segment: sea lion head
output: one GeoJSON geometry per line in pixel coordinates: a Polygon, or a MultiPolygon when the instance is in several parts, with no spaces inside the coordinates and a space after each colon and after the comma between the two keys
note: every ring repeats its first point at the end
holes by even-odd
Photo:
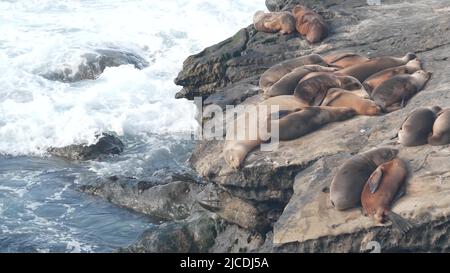
{"type": "Polygon", "coordinates": [[[342,85],[342,89],[349,90],[353,90],[362,89],[364,88],[360,81],[354,77],[350,76],[339,76],[342,85]]]}
{"type": "Polygon", "coordinates": [[[261,17],[265,15],[265,12],[261,10],[257,10],[259,11],[256,11],[253,17],[253,21],[256,22],[258,22],[261,18],[261,17]]]}
{"type": "Polygon", "coordinates": [[[336,107],[337,110],[338,108],[341,115],[339,116],[339,120],[346,120],[353,117],[358,114],[357,113],[356,110],[352,109],[354,108],[344,107],[336,107]]]}
{"type": "Polygon", "coordinates": [[[402,59],[406,62],[408,62],[409,61],[417,58],[416,54],[414,53],[409,52],[409,53],[406,54],[402,59]]]}
{"type": "Polygon", "coordinates": [[[374,103],[373,103],[369,105],[368,105],[366,110],[367,114],[373,116],[371,115],[375,116],[381,114],[383,110],[382,109],[380,106],[374,103]]]}
{"type": "Polygon", "coordinates": [[[295,17],[297,17],[301,15],[306,12],[306,7],[301,5],[297,5],[293,8],[292,12],[295,17]]]}
{"type": "Polygon", "coordinates": [[[429,108],[429,109],[435,114],[439,113],[442,109],[440,106],[433,106],[429,108]]]}
{"type": "Polygon", "coordinates": [[[398,155],[399,151],[398,149],[386,147],[381,147],[383,148],[377,148],[370,151],[367,153],[370,154],[371,159],[376,165],[380,165],[395,158],[398,155]]]}
{"type": "Polygon", "coordinates": [[[410,75],[419,80],[425,81],[428,81],[431,77],[432,73],[431,72],[427,72],[423,70],[419,70],[410,75]]]}
{"type": "Polygon", "coordinates": [[[416,59],[412,59],[414,60],[410,60],[406,65],[411,68],[419,70],[421,69],[421,64],[420,60],[416,59]]]}
{"type": "Polygon", "coordinates": [[[248,153],[246,149],[244,144],[237,144],[233,149],[224,151],[223,156],[225,160],[230,167],[235,170],[237,170],[241,168],[246,157],[248,153]]]}

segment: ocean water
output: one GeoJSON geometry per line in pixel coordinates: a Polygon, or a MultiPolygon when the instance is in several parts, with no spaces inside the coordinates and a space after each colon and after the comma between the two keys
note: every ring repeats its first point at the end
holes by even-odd
{"type": "Polygon", "coordinates": [[[184,168],[194,144],[187,136],[196,128],[194,105],[189,100],[174,100],[174,94],[181,88],[174,85],[173,81],[187,56],[195,53],[234,34],[238,29],[251,23],[253,14],[257,9],[265,9],[263,0],[228,0],[224,1],[200,0],[171,0],[159,1],[137,0],[63,0],[59,1],[41,0],[1,0],[0,8],[0,252],[106,252],[130,244],[146,229],[155,225],[149,218],[115,206],[100,199],[76,191],[77,184],[101,177],[118,174],[144,178],[156,171],[184,168]],[[109,48],[124,50],[143,57],[150,65],[141,71],[130,65],[108,68],[97,79],[71,83],[47,80],[40,75],[69,68],[75,70],[83,60],[83,54],[109,48]],[[122,155],[108,157],[100,161],[70,162],[49,156],[46,152],[47,148],[83,143],[92,143],[97,132],[114,131],[127,145],[122,155]]]}

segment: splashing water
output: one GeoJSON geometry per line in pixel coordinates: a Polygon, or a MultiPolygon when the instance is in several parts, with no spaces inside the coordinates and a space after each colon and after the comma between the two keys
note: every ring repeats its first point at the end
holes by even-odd
{"type": "Polygon", "coordinates": [[[41,0],[9,1],[0,2],[0,108],[0,251],[49,251],[70,252],[109,251],[132,242],[142,231],[152,225],[148,218],[131,213],[98,199],[80,193],[73,188],[73,181],[81,176],[93,178],[116,174],[144,177],[159,169],[183,168],[193,145],[192,141],[185,139],[186,134],[195,129],[195,107],[189,100],[174,100],[174,95],[180,88],[174,85],[173,81],[187,56],[195,53],[234,34],[238,29],[251,23],[253,12],[264,7],[264,0],[239,0],[221,1],[183,0],[158,1],[136,0],[87,0],[81,1],[71,0],[59,1],[41,0]],[[71,83],[48,80],[41,76],[49,72],[67,69],[76,71],[86,53],[105,48],[111,48],[133,53],[145,59],[150,65],[140,71],[131,64],[107,68],[97,79],[71,83]],[[47,148],[82,143],[91,143],[100,131],[112,131],[118,134],[126,145],[124,154],[103,160],[80,163],[70,163],[49,157],[45,152],[47,148]]]}

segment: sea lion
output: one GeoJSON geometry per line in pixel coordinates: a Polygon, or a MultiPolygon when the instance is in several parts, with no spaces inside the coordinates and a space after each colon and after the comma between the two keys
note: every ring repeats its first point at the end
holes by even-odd
{"type": "MultiPolygon", "coordinates": [[[[278,126],[279,134],[279,140],[291,140],[300,137],[313,131],[328,123],[347,119],[355,116],[355,111],[349,108],[335,107],[304,107],[301,102],[296,108],[296,103],[280,105],[279,119],[274,121],[274,125],[278,126]]],[[[262,143],[263,137],[267,138],[267,136],[263,136],[258,135],[256,140],[251,140],[247,137],[250,135],[246,133],[246,139],[242,140],[238,140],[236,136],[228,136],[228,131],[223,151],[224,159],[231,168],[236,169],[240,168],[248,154],[262,143]]],[[[294,102],[296,98],[292,96],[279,96],[272,98],[291,97],[294,102]]],[[[246,118],[246,116],[238,116],[238,118],[246,118]]],[[[268,123],[268,132],[271,129],[268,123]]],[[[267,121],[269,124],[269,116],[267,116],[267,121]]],[[[236,133],[239,128],[232,133],[236,133]]]]}
{"type": "Polygon", "coordinates": [[[398,133],[398,142],[404,146],[417,146],[427,144],[429,135],[432,133],[434,123],[438,112],[441,111],[441,107],[435,106],[433,107],[424,107],[418,108],[411,112],[402,124],[401,128],[398,133]]]}
{"type": "Polygon", "coordinates": [[[390,112],[395,111],[403,107],[406,101],[412,97],[418,92],[422,89],[431,76],[431,73],[423,70],[419,70],[410,75],[407,74],[395,76],[379,85],[376,89],[374,89],[371,95],[372,99],[379,105],[380,105],[385,112],[390,112]]]}
{"type": "Polygon", "coordinates": [[[421,64],[419,60],[415,59],[410,61],[405,65],[386,69],[374,74],[364,81],[363,84],[365,88],[369,93],[377,87],[383,82],[397,75],[402,74],[411,74],[421,69],[421,64]]]}
{"type": "Polygon", "coordinates": [[[312,72],[316,72],[320,71],[327,72],[333,72],[337,70],[336,68],[320,66],[321,65],[306,65],[294,69],[293,71],[287,74],[274,84],[268,89],[265,95],[269,97],[275,96],[286,95],[292,95],[297,85],[301,79],[312,72]]]}
{"type": "Polygon", "coordinates": [[[314,106],[292,111],[284,117],[280,118],[278,123],[279,129],[279,140],[290,140],[298,138],[312,132],[329,123],[346,120],[354,117],[356,113],[353,109],[345,107],[332,107],[322,106],[318,107],[314,106]]]}
{"type": "Polygon", "coordinates": [[[337,88],[329,89],[327,94],[321,105],[323,106],[340,107],[348,107],[354,109],[358,115],[364,115],[373,116],[381,114],[381,108],[373,101],[368,99],[362,98],[353,92],[342,89],[337,88]]]}
{"type": "MultiPolygon", "coordinates": [[[[223,150],[223,155],[225,160],[230,167],[234,169],[239,169],[242,164],[249,153],[263,142],[262,139],[267,139],[266,135],[262,136],[257,132],[256,138],[250,139],[249,129],[249,119],[248,115],[244,113],[239,113],[236,119],[236,127],[233,123],[228,126],[226,132],[226,138],[223,150]],[[242,131],[245,131],[245,139],[238,139],[238,133],[242,134],[242,131]],[[235,126],[235,130],[231,130],[230,126],[235,126]],[[245,128],[241,128],[244,124],[245,128]]],[[[267,128],[266,132],[269,133],[270,129],[269,120],[267,116],[263,117],[260,113],[259,105],[267,106],[271,114],[275,109],[269,106],[277,105],[279,109],[278,110],[283,112],[288,111],[296,111],[304,107],[304,104],[298,99],[293,96],[283,95],[285,96],[280,96],[272,97],[258,104],[256,110],[258,113],[258,126],[261,124],[266,124],[267,128]],[[267,123],[260,122],[260,119],[267,119],[267,123]]]]}
{"type": "Polygon", "coordinates": [[[312,72],[304,76],[299,82],[300,83],[309,79],[317,76],[331,74],[330,72],[326,71],[319,71],[315,72],[312,72]]]}
{"type": "Polygon", "coordinates": [[[371,175],[376,169],[378,166],[395,158],[398,153],[398,149],[388,148],[377,148],[354,156],[347,160],[339,169],[332,180],[330,188],[330,199],[333,206],[338,210],[344,210],[356,207],[360,204],[361,195],[364,185],[371,175]]]}
{"type": "Polygon", "coordinates": [[[323,58],[328,65],[334,67],[341,69],[355,65],[363,63],[370,60],[370,59],[364,56],[355,53],[345,52],[339,52],[331,54],[330,54],[323,57],[323,58]]]}
{"type": "Polygon", "coordinates": [[[408,173],[406,165],[401,159],[396,158],[388,162],[381,164],[371,175],[364,187],[361,196],[361,203],[363,208],[364,214],[373,216],[377,223],[384,223],[388,218],[401,232],[406,233],[413,226],[400,216],[390,210],[392,202],[404,193],[402,187],[406,181],[408,173]]]}
{"type": "Polygon", "coordinates": [[[303,101],[306,105],[317,106],[321,104],[326,95],[328,90],[332,88],[340,88],[348,90],[359,90],[363,88],[362,84],[354,77],[346,76],[340,76],[330,73],[322,74],[316,76],[300,82],[295,89],[294,95],[303,101]]]}
{"type": "Polygon", "coordinates": [[[262,74],[259,81],[259,85],[261,89],[265,91],[271,86],[281,79],[282,77],[291,72],[295,69],[302,66],[314,64],[326,66],[325,62],[321,56],[316,54],[308,55],[286,60],[275,65],[271,67],[262,74]]]}
{"type": "Polygon", "coordinates": [[[392,57],[377,57],[363,63],[357,64],[343,69],[334,73],[341,75],[346,75],[356,77],[360,82],[364,82],[368,77],[385,69],[393,67],[400,66],[405,64],[411,60],[416,58],[416,55],[413,53],[407,53],[404,57],[400,58],[392,57]]]}
{"type": "Polygon", "coordinates": [[[298,5],[293,8],[292,12],[295,18],[297,31],[303,36],[304,36],[307,41],[311,43],[315,43],[319,42],[325,38],[328,34],[328,30],[327,26],[323,17],[318,14],[312,10],[305,7],[305,6],[298,5]]]}
{"type": "Polygon", "coordinates": [[[263,11],[257,11],[254,15],[253,19],[253,23],[256,30],[263,32],[272,33],[280,32],[282,34],[288,34],[292,33],[295,29],[295,23],[296,25],[295,19],[291,13],[282,11],[278,12],[270,12],[266,13],[263,11]]]}
{"type": "Polygon", "coordinates": [[[432,135],[429,136],[428,140],[429,144],[434,146],[439,145],[443,145],[450,144],[450,109],[448,108],[439,112],[433,126],[432,135]]]}

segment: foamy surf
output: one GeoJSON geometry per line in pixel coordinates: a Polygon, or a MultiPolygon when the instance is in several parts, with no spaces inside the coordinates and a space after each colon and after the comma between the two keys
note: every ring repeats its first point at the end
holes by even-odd
{"type": "Polygon", "coordinates": [[[0,29],[0,140],[0,252],[83,252],[110,251],[133,242],[142,231],[152,226],[150,219],[119,208],[99,199],[84,195],[74,189],[74,183],[83,183],[101,177],[118,174],[143,178],[160,169],[183,168],[194,143],[186,138],[197,126],[194,118],[196,109],[192,102],[185,100],[174,100],[174,94],[181,89],[172,83],[186,57],[230,36],[244,25],[250,24],[255,10],[264,9],[264,0],[201,1],[195,0],[150,1],[144,0],[56,1],[40,0],[36,1],[0,1],[1,22],[0,29]],[[127,146],[123,154],[98,161],[72,163],[49,157],[46,148],[94,142],[96,134],[108,131],[115,132],[127,146]],[[111,49],[131,53],[146,61],[146,67],[137,67],[132,64],[108,67],[93,79],[71,82],[44,76],[66,70],[69,76],[75,75],[81,65],[86,65],[86,54],[93,54],[100,49],[111,49]]]}

